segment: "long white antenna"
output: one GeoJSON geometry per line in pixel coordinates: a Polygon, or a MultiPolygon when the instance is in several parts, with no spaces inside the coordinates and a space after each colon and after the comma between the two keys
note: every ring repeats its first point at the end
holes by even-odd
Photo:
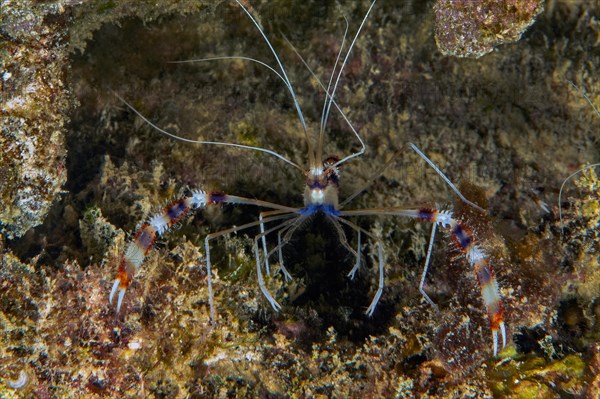
{"type": "Polygon", "coordinates": [[[292,86],[290,81],[280,60],[266,35],[259,24],[248,10],[243,6],[239,0],[235,0],[247,15],[256,27],[267,44],[269,48],[274,56],[277,63],[287,84],[287,86],[294,100],[294,104],[296,108],[298,114],[304,131],[307,142],[309,159],[309,165],[311,168],[314,163],[314,152],[311,141],[308,136],[308,132],[305,120],[292,86]]]}
{"type": "MultiPolygon", "coordinates": [[[[332,100],[333,105],[338,111],[359,142],[361,146],[361,150],[351,156],[344,158],[344,160],[338,162],[333,166],[335,167],[339,166],[342,162],[342,161],[347,160],[356,156],[361,155],[365,152],[366,147],[364,142],[358,133],[353,126],[351,122],[340,107],[335,100],[332,100]]],[[[314,72],[303,57],[297,50],[289,41],[285,36],[283,36],[285,40],[307,69],[323,90],[324,90],[327,97],[330,98],[330,94],[328,93],[326,88],[319,78],[314,72]]]]}
{"type": "Polygon", "coordinates": [[[409,142],[409,146],[423,159],[430,165],[447,184],[459,197],[462,201],[479,210],[482,212],[486,212],[483,208],[476,204],[468,200],[449,179],[430,159],[413,144],[409,142]]]}
{"type": "Polygon", "coordinates": [[[209,57],[205,58],[195,59],[176,61],[169,61],[168,63],[176,64],[191,63],[211,61],[220,60],[237,60],[250,61],[256,63],[265,67],[272,71],[285,85],[288,90],[291,91],[291,88],[288,83],[281,74],[272,67],[266,63],[257,59],[251,57],[243,56],[219,56],[217,57],[209,57]]]}
{"type": "MultiPolygon", "coordinates": [[[[330,102],[329,100],[330,96],[326,96],[323,105],[323,109],[321,115],[320,127],[319,132],[319,142],[317,152],[319,159],[322,154],[323,140],[326,121],[327,117],[328,106],[330,106],[330,102]]],[[[326,90],[327,93],[329,93],[334,79],[335,73],[343,52],[349,27],[349,23],[346,17],[344,15],[345,28],[340,49],[336,58],[326,90]]]]}
{"type": "Polygon", "coordinates": [[[579,91],[579,92],[587,101],[592,107],[597,115],[600,117],[600,112],[592,102],[583,90],[582,90],[571,81],[569,80],[567,80],[575,89],[579,91]]]}
{"type": "MultiPolygon", "coordinates": [[[[337,75],[336,80],[331,93],[330,98],[325,117],[324,126],[327,124],[328,117],[330,108],[334,98],[335,92],[338,86],[339,81],[345,66],[362,29],[366,22],[377,0],[374,0],[371,4],[364,17],[351,43],[337,75]]],[[[359,155],[359,153],[345,157],[341,160],[337,162],[335,166],[337,166],[350,159],[359,155]]]]}
{"type": "Polygon", "coordinates": [[[563,182],[560,188],[559,193],[558,199],[559,215],[559,219],[561,227],[561,235],[565,234],[564,233],[564,227],[562,219],[562,204],[561,200],[562,194],[564,187],[569,180],[573,177],[580,173],[581,173],[586,170],[600,166],[600,163],[596,163],[587,166],[576,171],[568,176],[563,182]]]}
{"type": "MultiPolygon", "coordinates": [[[[330,99],[333,100],[332,96],[326,95],[323,104],[323,109],[321,114],[321,118],[319,132],[319,139],[317,147],[317,159],[322,159],[322,154],[324,142],[324,137],[325,127],[329,110],[331,103],[330,99]]],[[[336,71],[343,52],[349,27],[349,23],[345,16],[344,17],[346,26],[338,54],[335,61],[328,84],[326,89],[326,93],[330,93],[330,89],[332,85],[334,78],[336,75],[336,71]]]]}
{"type": "Polygon", "coordinates": [[[304,172],[304,169],[292,161],[273,151],[259,147],[256,147],[233,143],[210,141],[196,140],[185,138],[169,132],[159,127],[147,118],[119,95],[115,93],[116,96],[129,108],[150,126],[159,132],[167,136],[184,142],[196,144],[227,146],[236,148],[247,149],[266,153],[274,156],[280,159],[298,169],[304,172]]]}

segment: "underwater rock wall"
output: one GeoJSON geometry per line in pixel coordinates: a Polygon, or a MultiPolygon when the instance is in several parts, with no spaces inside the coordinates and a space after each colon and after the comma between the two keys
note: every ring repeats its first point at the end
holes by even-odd
{"type": "Polygon", "coordinates": [[[435,22],[436,43],[443,54],[461,57],[472,57],[477,58],[491,51],[500,44],[518,41],[526,29],[534,23],[536,17],[543,11],[544,1],[538,0],[475,1],[467,0],[438,0],[433,8],[436,15],[435,22]]]}
{"type": "Polygon", "coordinates": [[[9,238],[22,236],[27,230],[42,223],[51,206],[57,198],[66,179],[66,167],[65,126],[69,121],[68,112],[74,107],[64,78],[69,67],[67,45],[68,38],[64,24],[51,18],[61,14],[59,5],[42,4],[35,2],[7,2],[2,3],[2,14],[0,18],[0,32],[2,52],[1,134],[2,152],[0,156],[0,193],[2,204],[0,211],[0,231],[9,238]]]}
{"type": "MultiPolygon", "coordinates": [[[[187,138],[236,142],[270,148],[303,165],[306,161],[306,142],[288,92],[278,78],[259,65],[238,60],[177,65],[167,62],[237,54],[276,64],[256,30],[234,2],[204,6],[196,1],[152,1],[5,2],[1,27],[8,47],[33,52],[37,28],[53,39],[47,43],[59,60],[43,69],[40,59],[5,58],[9,70],[2,98],[15,99],[28,93],[25,76],[42,76],[40,103],[51,123],[48,131],[32,113],[33,136],[18,136],[20,117],[15,108],[6,109],[7,142],[20,152],[2,160],[11,163],[2,173],[20,173],[24,160],[36,159],[37,175],[54,173],[44,208],[27,220],[4,215],[6,236],[25,236],[1,241],[0,306],[0,396],[49,398],[78,397],[202,398],[207,397],[478,397],[597,397],[600,287],[598,268],[598,172],[591,169],[569,181],[563,194],[563,222],[558,219],[557,191],[568,174],[600,158],[597,136],[600,120],[569,78],[597,105],[600,97],[598,4],[592,1],[558,2],[543,12],[520,40],[474,60],[444,56],[436,49],[433,2],[378,2],[345,69],[336,98],[367,144],[365,157],[341,169],[341,200],[369,183],[369,189],[349,204],[347,208],[436,206],[454,210],[480,237],[492,259],[505,305],[509,344],[497,359],[491,356],[491,335],[475,274],[445,235],[438,233],[425,289],[438,307],[434,309],[422,299],[418,286],[431,226],[395,218],[359,219],[361,226],[384,240],[386,289],[373,319],[363,316],[378,281],[372,242],[363,246],[364,266],[353,282],[346,277],[354,262],[325,223],[306,226],[285,249],[285,262],[295,279],[290,284],[275,276],[266,284],[285,309],[274,315],[257,286],[251,232],[212,242],[217,323],[209,323],[203,236],[257,219],[258,211],[248,207],[215,207],[191,217],[157,243],[127,293],[120,315],[107,303],[118,260],[127,239],[145,217],[190,188],[217,190],[299,207],[302,201],[303,176],[267,156],[185,144],[162,136],[142,122],[115,96],[115,92],[159,126],[187,138]],[[488,210],[485,216],[464,205],[420,158],[401,147],[413,141],[458,184],[465,195],[488,210]],[[40,140],[31,159],[22,157],[19,137],[40,140]],[[9,17],[18,11],[19,21],[33,19],[36,29],[16,31],[9,17]],[[372,178],[396,152],[400,153],[379,178],[372,178]]],[[[284,34],[325,82],[341,46],[346,16],[352,36],[369,2],[282,2],[249,2],[287,69],[313,136],[318,129],[323,97],[318,84],[283,39],[284,34]]],[[[359,146],[341,117],[332,112],[325,141],[327,154],[350,154],[359,146]]],[[[15,205],[24,183],[15,183],[5,202],[15,205]]],[[[5,184],[29,180],[8,176],[5,184]]]]}

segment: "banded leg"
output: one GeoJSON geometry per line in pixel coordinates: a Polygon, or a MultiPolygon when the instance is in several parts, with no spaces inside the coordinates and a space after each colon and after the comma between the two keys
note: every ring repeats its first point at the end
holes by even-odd
{"type": "Polygon", "coordinates": [[[479,284],[482,298],[487,311],[489,321],[492,332],[494,357],[498,351],[498,333],[500,332],[502,339],[502,348],[506,347],[506,335],[503,312],[503,308],[499,293],[499,289],[492,266],[484,249],[479,245],[478,240],[470,229],[461,221],[454,218],[451,212],[447,211],[439,211],[432,209],[422,209],[417,211],[421,220],[429,221],[449,230],[453,240],[461,251],[470,265],[472,266],[479,284]]]}
{"type": "Polygon", "coordinates": [[[117,313],[118,313],[122,305],[124,295],[134,276],[141,266],[145,258],[157,237],[162,235],[189,213],[190,210],[200,208],[211,202],[211,194],[200,191],[194,191],[191,196],[179,199],[172,202],[152,217],[138,229],[133,239],[128,245],[124,255],[119,262],[117,277],[114,282],[108,301],[112,304],[115,295],[118,290],[117,313]]]}
{"type": "Polygon", "coordinates": [[[500,299],[498,286],[493,269],[484,250],[478,244],[476,238],[471,231],[460,222],[452,218],[452,223],[450,227],[453,239],[475,271],[480,287],[484,303],[485,303],[492,331],[494,355],[497,356],[498,344],[498,331],[500,331],[502,338],[502,347],[506,347],[506,336],[505,327],[503,319],[503,307],[500,299]]]}
{"type": "MultiPolygon", "coordinates": [[[[478,243],[477,239],[470,229],[461,221],[454,218],[452,212],[425,208],[414,210],[410,210],[398,208],[376,208],[360,210],[341,211],[341,216],[360,216],[393,215],[413,218],[438,225],[442,228],[449,230],[453,240],[461,251],[474,271],[480,287],[482,298],[486,308],[492,332],[494,357],[498,354],[498,336],[500,332],[502,339],[502,347],[506,347],[506,335],[502,305],[497,282],[486,252],[478,243]]],[[[427,259],[426,268],[428,263],[427,259]]]]}
{"type": "MultiPolygon", "coordinates": [[[[133,239],[128,245],[124,254],[119,261],[117,276],[110,291],[109,301],[111,305],[118,291],[117,307],[116,312],[120,311],[125,293],[135,275],[141,267],[145,258],[157,237],[161,236],[186,216],[192,210],[203,208],[208,205],[217,204],[239,204],[252,205],[274,209],[288,214],[294,214],[298,209],[248,198],[233,196],[217,192],[206,192],[198,190],[192,192],[191,196],[178,199],[170,203],[159,212],[149,218],[137,231],[133,239]]],[[[230,232],[242,230],[266,222],[266,220],[251,223],[228,230],[230,232]]],[[[207,252],[207,262],[209,267],[209,257],[207,252]]],[[[208,276],[210,285],[210,269],[208,276]]],[[[211,311],[211,316],[214,316],[214,311],[211,311]]]]}
{"type": "Polygon", "coordinates": [[[431,209],[422,209],[418,211],[422,220],[431,221],[431,222],[449,230],[454,241],[465,257],[468,262],[473,268],[479,284],[482,298],[487,311],[490,327],[492,331],[493,345],[493,353],[496,357],[498,350],[498,333],[500,332],[502,339],[502,348],[506,347],[506,335],[502,303],[500,297],[498,286],[492,266],[488,258],[488,255],[478,242],[478,240],[473,233],[463,222],[453,218],[452,213],[447,211],[438,211],[431,209]]]}

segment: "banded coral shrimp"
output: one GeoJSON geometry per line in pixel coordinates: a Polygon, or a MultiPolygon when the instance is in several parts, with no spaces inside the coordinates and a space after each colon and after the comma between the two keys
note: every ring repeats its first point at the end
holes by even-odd
{"type": "MultiPolygon", "coordinates": [[[[433,241],[438,227],[446,231],[475,273],[487,311],[492,331],[494,356],[498,353],[499,334],[503,348],[506,344],[503,310],[494,273],[488,254],[468,223],[453,215],[452,211],[425,207],[412,209],[396,207],[372,208],[348,210],[343,209],[355,195],[340,203],[338,199],[338,191],[341,165],[363,155],[366,149],[365,143],[335,100],[336,89],[355,43],[376,2],[371,4],[344,55],[342,45],[328,83],[319,83],[325,94],[318,139],[312,143],[306,122],[291,82],[278,56],[259,23],[239,1],[239,6],[252,22],[274,57],[277,66],[273,67],[261,61],[245,57],[220,57],[253,62],[267,68],[281,80],[291,96],[305,137],[308,153],[308,166],[304,167],[274,151],[250,145],[212,141],[187,139],[157,126],[131,105],[123,100],[128,107],[149,126],[166,135],[189,143],[233,147],[266,153],[301,171],[306,176],[303,207],[293,207],[245,197],[231,195],[216,191],[193,190],[190,195],[174,200],[152,216],[138,229],[119,261],[117,277],[113,283],[109,301],[116,302],[116,312],[120,311],[126,291],[156,239],[167,232],[193,210],[217,204],[249,205],[267,209],[259,214],[258,220],[209,234],[203,239],[207,272],[210,319],[215,322],[215,307],[213,301],[210,243],[213,239],[252,228],[260,228],[260,233],[254,236],[252,248],[259,288],[274,310],[279,311],[282,307],[267,287],[264,276],[271,276],[270,258],[277,255],[283,276],[289,281],[292,277],[285,267],[282,252],[304,222],[318,214],[325,217],[339,237],[340,243],[355,259],[355,264],[348,273],[348,278],[354,278],[362,263],[362,241],[365,237],[376,247],[377,271],[378,275],[376,291],[365,313],[372,317],[383,294],[385,276],[383,245],[380,238],[344,217],[371,216],[399,216],[433,224],[419,289],[426,301],[433,305],[423,288],[433,246],[433,241]],[[337,111],[359,143],[360,149],[344,157],[323,156],[325,130],[332,107],[337,111]],[[349,228],[357,238],[357,247],[350,245],[343,229],[349,228]],[[277,244],[270,249],[267,243],[267,236],[274,236],[277,232],[277,244]]],[[[479,210],[479,206],[467,200],[453,184],[431,160],[413,144],[406,144],[437,173],[462,201],[479,210]]]]}

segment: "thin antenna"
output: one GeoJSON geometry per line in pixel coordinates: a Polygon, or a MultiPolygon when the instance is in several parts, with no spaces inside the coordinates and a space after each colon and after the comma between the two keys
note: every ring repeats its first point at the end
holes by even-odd
{"type": "MultiPolygon", "coordinates": [[[[324,134],[327,117],[331,102],[327,99],[334,99],[329,96],[325,96],[323,104],[323,109],[321,115],[320,127],[319,132],[319,139],[317,149],[317,159],[322,159],[322,153],[324,138],[324,134]]],[[[329,93],[335,74],[335,73],[343,51],[349,27],[348,19],[344,16],[344,18],[346,25],[339,52],[336,58],[326,90],[327,93],[329,93]]]]}
{"type": "MultiPolygon", "coordinates": [[[[331,101],[349,127],[359,142],[361,146],[361,150],[353,155],[347,157],[333,165],[335,167],[339,166],[342,162],[354,157],[360,155],[364,154],[366,147],[364,142],[344,112],[334,99],[331,101]]],[[[284,39],[301,61],[310,73],[316,80],[320,86],[325,92],[326,96],[329,98],[331,97],[326,88],[319,78],[314,72],[303,57],[285,36],[283,35],[284,39]]]]}
{"type": "Polygon", "coordinates": [[[567,177],[563,182],[559,191],[558,201],[559,211],[559,219],[561,227],[561,237],[564,233],[564,225],[562,219],[562,203],[561,199],[563,190],[565,185],[571,178],[584,171],[593,168],[600,166],[600,163],[596,163],[587,166],[576,171],[567,177]]]}
{"type": "Polygon", "coordinates": [[[288,83],[279,72],[265,62],[250,57],[242,56],[219,56],[217,57],[209,57],[205,58],[195,59],[176,61],[170,61],[167,63],[177,64],[190,63],[210,61],[221,60],[237,60],[250,61],[256,63],[265,67],[272,71],[285,85],[287,89],[291,91],[291,88],[288,83]]]}
{"type": "MultiPolygon", "coordinates": [[[[334,97],[341,75],[350,55],[355,44],[361,31],[367,20],[377,0],[374,0],[371,4],[360,25],[351,43],[337,75],[335,83],[332,92],[331,92],[329,104],[326,112],[324,125],[326,125],[329,113],[334,97]]],[[[335,166],[337,166],[349,159],[358,155],[354,154],[337,162],[335,166]]]]}
{"type": "Polygon", "coordinates": [[[468,200],[458,189],[430,159],[413,144],[409,142],[409,146],[423,159],[430,165],[447,184],[459,197],[462,201],[479,210],[482,212],[486,212],[483,208],[476,204],[468,200]]]}
{"type": "Polygon", "coordinates": [[[239,0],[235,0],[242,9],[247,15],[256,27],[272,52],[286,82],[287,82],[287,86],[294,100],[294,104],[298,114],[306,137],[309,157],[309,167],[314,166],[314,150],[311,142],[308,136],[308,132],[304,117],[290,81],[280,60],[266,35],[259,24],[248,10],[243,6],[239,0]]]}
{"type": "MultiPolygon", "coordinates": [[[[567,177],[563,182],[559,191],[558,201],[559,213],[559,220],[561,227],[561,236],[565,235],[564,234],[564,225],[562,219],[562,203],[561,199],[563,190],[565,185],[571,178],[584,171],[593,168],[600,166],[600,163],[595,163],[582,168],[576,171],[567,177]]],[[[598,110],[583,90],[582,90],[570,80],[566,81],[571,84],[587,101],[592,107],[597,115],[600,117],[600,113],[598,110]]]]}
{"type": "Polygon", "coordinates": [[[356,197],[363,192],[380,176],[381,176],[384,171],[394,162],[397,156],[401,153],[405,151],[405,147],[403,146],[394,153],[386,163],[376,170],[362,187],[344,200],[343,202],[339,204],[339,209],[341,209],[349,203],[356,197]]]}
{"type": "Polygon", "coordinates": [[[130,104],[116,93],[113,94],[118,98],[145,122],[150,126],[159,132],[167,136],[184,142],[196,144],[216,145],[233,147],[236,148],[247,149],[262,152],[272,155],[280,159],[303,172],[304,169],[292,161],[273,151],[267,149],[239,144],[222,142],[210,141],[194,140],[185,138],[169,132],[159,127],[152,122],[130,104]]]}
{"type": "Polygon", "coordinates": [[[592,102],[583,90],[582,90],[571,81],[569,80],[567,80],[575,89],[579,91],[579,92],[587,101],[592,107],[597,115],[600,117],[600,113],[599,111],[592,102]]]}

